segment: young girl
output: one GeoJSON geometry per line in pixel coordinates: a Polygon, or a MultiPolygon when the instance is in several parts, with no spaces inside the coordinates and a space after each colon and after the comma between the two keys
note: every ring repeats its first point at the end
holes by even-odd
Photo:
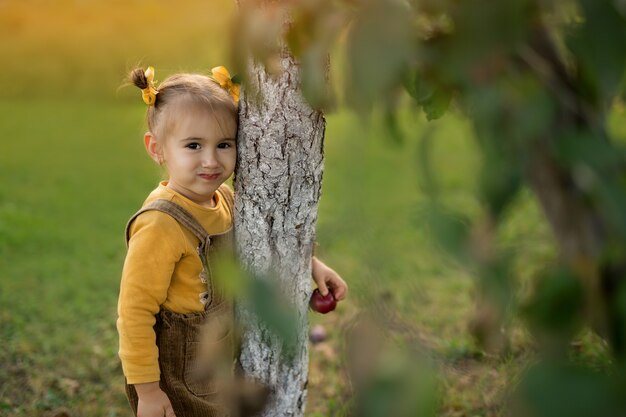
{"type": "MultiPolygon", "coordinates": [[[[131,80],[141,90],[144,102],[148,105],[147,115],[148,131],[143,138],[148,155],[167,170],[168,180],[162,182],[149,194],[141,210],[129,220],[126,231],[128,250],[123,269],[118,307],[119,352],[126,381],[126,390],[133,412],[140,417],[162,417],[228,416],[229,412],[224,395],[220,392],[221,372],[229,373],[233,361],[232,306],[218,283],[229,278],[213,276],[211,264],[222,251],[232,251],[233,191],[224,183],[235,170],[236,152],[238,86],[234,84],[224,67],[213,68],[212,76],[193,74],[175,74],[155,87],[153,68],[133,70],[131,80]]],[[[338,274],[313,256],[312,261],[313,278],[324,296],[331,290],[338,301],[346,296],[347,286],[338,274]]]]}

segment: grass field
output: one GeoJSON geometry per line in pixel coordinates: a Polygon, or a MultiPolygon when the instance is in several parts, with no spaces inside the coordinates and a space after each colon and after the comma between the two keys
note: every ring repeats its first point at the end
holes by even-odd
{"type": "MultiPolygon", "coordinates": [[[[141,144],[143,105],[131,101],[81,103],[77,100],[13,100],[0,102],[0,113],[12,115],[1,119],[0,190],[0,338],[5,344],[0,352],[0,416],[49,416],[65,409],[71,416],[128,416],[116,352],[115,309],[120,272],[125,249],[122,232],[125,222],[162,175],[146,156],[141,144]]],[[[345,329],[361,310],[392,311],[397,320],[405,325],[399,336],[419,339],[440,363],[442,416],[498,416],[507,383],[513,380],[532,350],[522,326],[515,332],[513,352],[505,358],[488,357],[475,347],[466,329],[471,315],[472,280],[463,267],[449,260],[433,245],[419,214],[426,199],[421,191],[416,151],[425,124],[420,117],[407,112],[402,122],[405,134],[402,144],[388,139],[380,122],[363,125],[357,117],[346,112],[329,116],[326,140],[327,159],[318,228],[321,256],[344,276],[351,286],[351,298],[333,315],[312,317],[313,322],[323,324],[332,335],[329,342],[312,348],[308,416],[340,415],[350,390],[346,383],[342,336],[345,329]]],[[[452,115],[438,122],[432,160],[447,204],[470,216],[481,210],[472,193],[477,159],[466,120],[452,115]]],[[[502,244],[514,248],[520,259],[519,278],[521,283],[554,257],[551,237],[530,194],[525,192],[512,210],[500,236],[502,244]]],[[[589,342],[590,355],[602,356],[601,344],[589,342]]]]}
{"type": "MultiPolygon", "coordinates": [[[[0,111],[12,117],[1,119],[0,136],[11,140],[3,140],[0,164],[3,181],[0,191],[0,271],[1,339],[6,342],[1,354],[0,412],[7,415],[31,416],[65,408],[75,415],[127,415],[121,382],[121,372],[116,355],[115,308],[120,271],[125,249],[122,233],[125,222],[161,175],[147,158],[141,144],[143,106],[139,103],[101,102],[12,100],[0,103],[0,111]]],[[[430,339],[444,345],[443,350],[467,350],[468,338],[460,336],[469,303],[470,280],[461,274],[451,274],[429,246],[415,215],[419,198],[412,137],[403,145],[383,142],[367,129],[357,128],[358,121],[346,114],[329,117],[326,145],[328,156],[319,226],[322,255],[346,277],[352,288],[352,299],[334,318],[314,317],[340,336],[341,320],[348,320],[360,304],[384,290],[393,293],[399,308],[426,332],[437,335],[430,339]],[[443,296],[448,306],[440,305],[443,296]]],[[[316,384],[311,385],[310,412],[323,411],[344,388],[338,373],[340,358],[326,349],[320,358],[313,350],[313,365],[320,361],[311,378],[332,391],[316,393],[316,384]],[[329,353],[336,363],[328,364],[329,353]]],[[[457,120],[446,137],[446,146],[467,148],[466,128],[457,120]]],[[[442,176],[451,187],[472,188],[457,168],[442,176]]],[[[461,160],[471,165],[471,155],[447,155],[443,148],[441,157],[456,166],[461,160]]],[[[472,207],[471,195],[460,192],[452,198],[472,207]]],[[[422,127],[415,125],[417,136],[422,127]]]]}

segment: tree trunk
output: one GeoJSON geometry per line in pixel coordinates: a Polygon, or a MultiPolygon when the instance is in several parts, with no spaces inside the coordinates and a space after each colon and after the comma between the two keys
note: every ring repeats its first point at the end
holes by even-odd
{"type": "Polygon", "coordinates": [[[235,184],[236,202],[235,230],[238,254],[244,267],[259,276],[270,276],[293,305],[297,315],[298,339],[295,357],[287,362],[281,355],[281,343],[253,314],[242,306],[238,306],[237,313],[245,328],[243,333],[240,363],[245,375],[254,377],[271,389],[269,402],[262,416],[302,416],[304,412],[308,374],[308,327],[307,310],[311,287],[311,261],[323,169],[323,142],[325,121],[321,113],[310,108],[299,92],[298,66],[292,56],[285,52],[281,57],[282,75],[271,78],[260,64],[251,63],[248,71],[250,92],[258,90],[260,99],[256,100],[246,96],[245,91],[240,104],[240,117],[238,137],[238,159],[235,184]]]}
{"type": "Polygon", "coordinates": [[[528,172],[529,183],[537,197],[551,226],[561,251],[562,258],[580,277],[584,286],[587,308],[587,315],[595,331],[608,339],[616,354],[626,357],[626,326],[617,307],[620,303],[618,288],[623,285],[626,263],[622,257],[607,258],[607,249],[614,238],[611,223],[606,211],[580,185],[572,167],[567,168],[557,162],[552,142],[564,132],[575,131],[589,132],[589,140],[608,141],[607,134],[599,120],[603,120],[602,109],[590,102],[575,86],[579,84],[567,71],[559,56],[544,25],[537,25],[530,42],[530,47],[539,61],[535,67],[540,67],[544,85],[553,92],[559,104],[559,110],[553,121],[551,135],[541,137],[532,151],[528,172]]]}

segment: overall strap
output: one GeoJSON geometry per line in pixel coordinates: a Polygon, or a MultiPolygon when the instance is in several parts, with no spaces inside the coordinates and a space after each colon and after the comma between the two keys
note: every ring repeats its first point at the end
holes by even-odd
{"type": "MultiPolygon", "coordinates": [[[[141,214],[150,210],[155,210],[163,212],[171,216],[180,224],[186,228],[198,238],[199,242],[197,249],[203,268],[200,278],[203,283],[207,285],[207,291],[201,294],[201,301],[204,305],[206,311],[210,310],[220,303],[221,298],[219,289],[215,288],[211,276],[211,269],[208,261],[209,255],[209,249],[212,243],[212,238],[195,218],[185,209],[179,205],[169,200],[163,199],[159,199],[152,202],[141,209],[128,221],[126,228],[126,238],[127,246],[130,239],[130,228],[133,221],[141,214]]],[[[232,218],[234,207],[234,198],[233,193],[226,185],[221,185],[220,189],[232,218]]],[[[214,235],[219,243],[224,237],[220,235],[214,235]]],[[[232,227],[231,230],[223,236],[232,236],[232,227]]]]}
{"type": "Polygon", "coordinates": [[[220,191],[225,200],[226,205],[230,213],[232,220],[234,217],[234,194],[232,190],[225,184],[221,184],[219,188],[220,191]]]}
{"type": "Polygon", "coordinates": [[[130,226],[137,216],[147,211],[154,210],[163,212],[171,216],[195,235],[199,239],[200,243],[204,248],[208,247],[210,240],[208,233],[188,211],[179,205],[171,201],[163,199],[158,199],[145,206],[134,215],[127,224],[126,229],[126,239],[127,245],[130,238],[130,226]]]}

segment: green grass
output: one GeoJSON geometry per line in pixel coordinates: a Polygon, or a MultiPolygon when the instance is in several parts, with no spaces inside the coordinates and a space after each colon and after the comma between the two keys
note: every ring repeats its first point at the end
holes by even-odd
{"type": "Polygon", "coordinates": [[[0,336],[5,343],[0,359],[3,364],[0,379],[10,381],[1,388],[2,401],[11,407],[16,415],[27,415],[62,405],[80,411],[81,415],[125,415],[116,350],[115,311],[116,295],[124,250],[123,229],[126,218],[142,202],[142,192],[151,186],[156,172],[143,157],[140,141],[141,123],[141,106],[99,103],[87,106],[80,102],[12,101],[0,103],[0,111],[13,116],[3,120],[0,129],[4,140],[0,172],[5,180],[0,187],[0,269],[3,275],[0,290],[0,336]],[[101,414],[102,409],[110,406],[111,413],[101,414]]]}
{"type": "MultiPolygon", "coordinates": [[[[0,177],[0,309],[0,416],[46,416],[63,409],[73,416],[126,416],[129,412],[123,392],[123,379],[117,355],[116,304],[120,273],[125,251],[123,236],[125,222],[160,178],[160,173],[146,155],[141,142],[144,107],[138,101],[0,100],[0,114],[11,116],[0,119],[0,177]]],[[[444,255],[432,238],[422,216],[427,199],[423,189],[424,179],[417,152],[427,123],[409,110],[401,112],[402,142],[392,141],[380,120],[365,124],[349,112],[329,116],[326,138],[326,165],[318,228],[321,256],[351,284],[350,300],[341,305],[336,315],[312,316],[313,323],[322,323],[330,333],[330,341],[311,349],[311,377],[307,410],[309,416],[344,415],[351,391],[346,378],[345,334],[359,314],[369,310],[393,325],[397,340],[421,345],[435,361],[440,384],[441,416],[501,416],[507,390],[530,359],[533,349],[528,333],[518,320],[511,325],[512,349],[503,357],[485,355],[474,343],[467,330],[472,315],[474,278],[464,266],[444,255]]],[[[444,205],[472,219],[482,211],[474,193],[476,168],[480,163],[467,121],[453,114],[435,123],[431,161],[444,205]]],[[[551,234],[531,193],[524,191],[510,210],[497,237],[500,247],[511,249],[514,254],[515,276],[521,299],[534,275],[554,259],[555,252],[551,234]]],[[[585,332],[574,353],[580,360],[596,362],[601,367],[607,356],[603,343],[585,332]]]]}
{"type": "MultiPolygon", "coordinates": [[[[127,408],[122,389],[122,374],[116,354],[117,338],[115,327],[117,293],[124,252],[123,229],[126,221],[161,175],[146,156],[141,143],[143,107],[140,103],[43,100],[0,101],[0,111],[12,116],[1,120],[0,136],[6,138],[0,158],[0,172],[5,180],[0,186],[0,306],[0,336],[6,345],[0,354],[0,379],[8,382],[0,390],[0,412],[7,415],[30,416],[65,407],[75,415],[127,415],[127,408]]],[[[347,320],[350,313],[382,292],[390,292],[399,311],[445,351],[469,343],[461,318],[468,313],[470,278],[455,267],[450,269],[429,245],[417,215],[420,200],[413,149],[422,126],[414,123],[415,132],[401,145],[387,143],[357,127],[359,121],[349,114],[329,116],[326,144],[328,155],[319,224],[320,253],[350,282],[352,300],[334,320],[347,320]]],[[[309,397],[311,413],[333,406],[346,386],[338,378],[332,391],[309,397]]],[[[442,130],[442,139],[457,148],[467,142],[465,123],[454,121],[451,133],[442,130]]],[[[342,373],[339,354],[324,366],[323,381],[342,373]]],[[[451,165],[443,177],[457,188],[467,177],[451,165]]],[[[456,164],[462,155],[450,156],[442,145],[437,158],[456,164]]],[[[333,349],[340,350],[340,333],[336,333],[333,349]]],[[[450,200],[471,200],[469,193],[463,196],[452,196],[450,200]]],[[[326,317],[313,317],[332,328],[326,317]]],[[[313,367],[321,364],[313,352],[313,367]]],[[[375,123],[371,128],[385,134],[375,123]]]]}
{"type": "MultiPolygon", "coordinates": [[[[123,234],[125,223],[160,178],[160,172],[146,155],[142,145],[144,107],[135,88],[118,89],[127,70],[139,63],[156,65],[157,80],[179,70],[202,71],[228,62],[229,42],[228,22],[236,5],[231,0],[193,1],[175,5],[134,0],[121,3],[60,1],[49,4],[9,0],[0,5],[0,55],[3,59],[0,93],[0,348],[0,416],[50,417],[64,410],[72,417],[125,416],[130,414],[123,391],[123,376],[117,355],[116,302],[125,247],[123,234]]],[[[479,158],[468,121],[453,113],[430,125],[407,103],[398,114],[403,140],[392,140],[379,116],[367,124],[349,112],[327,116],[325,176],[318,225],[319,254],[350,283],[350,296],[332,315],[311,315],[312,323],[325,325],[330,341],[312,347],[307,416],[345,416],[354,388],[348,380],[350,333],[361,316],[389,325],[389,332],[377,338],[417,349],[431,359],[435,370],[439,416],[503,416],[508,393],[532,358],[535,349],[528,331],[517,316],[508,324],[511,346],[503,356],[485,354],[467,331],[474,311],[476,277],[461,263],[445,255],[433,237],[426,222],[428,178],[418,152],[430,128],[431,167],[442,203],[460,216],[475,220],[484,210],[475,195],[479,158]]],[[[520,301],[530,293],[534,278],[556,258],[552,235],[532,194],[524,189],[507,213],[495,241],[513,254],[512,278],[520,301]]],[[[572,357],[602,370],[610,360],[605,343],[584,330],[571,350],[572,357]]],[[[625,105],[618,101],[609,122],[610,129],[622,142],[626,141],[625,105]]],[[[341,61],[334,61],[335,81],[341,81],[341,61]]]]}

